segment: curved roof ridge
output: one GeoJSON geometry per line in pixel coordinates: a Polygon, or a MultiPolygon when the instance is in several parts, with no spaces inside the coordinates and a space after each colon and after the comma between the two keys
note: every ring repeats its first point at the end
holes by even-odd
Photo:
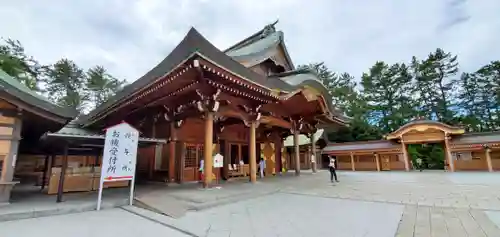
{"type": "Polygon", "coordinates": [[[267,31],[271,30],[272,32],[276,32],[275,25],[280,21],[278,20],[274,21],[276,22],[267,25],[257,32],[251,35],[240,41],[228,48],[222,51],[225,53],[230,52],[228,51],[236,50],[254,42],[267,36],[268,35],[263,34],[267,29],[267,31]]]}

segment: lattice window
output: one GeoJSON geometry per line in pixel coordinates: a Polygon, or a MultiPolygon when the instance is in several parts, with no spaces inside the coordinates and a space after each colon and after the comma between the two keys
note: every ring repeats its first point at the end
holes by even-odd
{"type": "Polygon", "coordinates": [[[185,162],[185,168],[189,168],[198,167],[197,152],[197,146],[195,145],[186,145],[185,162]]]}

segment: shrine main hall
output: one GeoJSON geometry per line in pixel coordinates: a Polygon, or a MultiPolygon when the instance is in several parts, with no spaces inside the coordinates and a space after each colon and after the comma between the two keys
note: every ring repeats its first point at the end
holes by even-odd
{"type": "MultiPolygon", "coordinates": [[[[0,202],[9,201],[11,190],[29,186],[40,187],[43,193],[57,194],[59,202],[65,192],[96,190],[99,178],[104,141],[103,129],[125,121],[140,131],[136,173],[137,180],[184,183],[202,181],[204,187],[210,187],[216,180],[244,177],[256,183],[257,163],[262,159],[266,162],[265,174],[270,175],[291,169],[299,176],[301,168],[307,167],[316,172],[316,162],[312,162],[309,154],[317,152],[318,130],[324,127],[347,126],[348,118],[335,108],[325,87],[313,72],[296,68],[288,52],[282,31],[276,30],[274,22],[225,50],[218,49],[193,27],[177,46],[156,66],[88,114],[80,115],[75,111],[52,104],[45,98],[32,91],[4,72],[0,73],[2,87],[0,105],[3,137],[1,163],[0,202]],[[217,152],[223,156],[223,167],[213,167],[213,157],[217,152]],[[294,146],[285,148],[284,140],[292,136],[294,146]],[[299,138],[304,136],[311,142],[301,143],[299,138]],[[200,167],[205,172],[201,181],[200,167]]],[[[125,186],[129,183],[113,182],[104,187],[125,186]]]]}

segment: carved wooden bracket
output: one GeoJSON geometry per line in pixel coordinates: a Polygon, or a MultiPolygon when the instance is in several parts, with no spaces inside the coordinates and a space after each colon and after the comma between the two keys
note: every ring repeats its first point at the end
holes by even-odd
{"type": "Polygon", "coordinates": [[[217,112],[219,108],[219,104],[218,98],[221,92],[220,88],[214,93],[210,95],[205,95],[198,89],[197,88],[196,92],[199,98],[196,102],[197,109],[201,112],[217,112]]]}
{"type": "Polygon", "coordinates": [[[304,126],[304,119],[301,117],[297,119],[291,119],[292,127],[290,130],[290,131],[293,135],[295,132],[300,132],[304,126]]]}
{"type": "Polygon", "coordinates": [[[244,105],[242,107],[249,116],[249,119],[247,120],[243,120],[245,126],[249,127],[251,121],[255,121],[257,123],[256,126],[257,127],[258,127],[260,123],[259,121],[261,117],[261,113],[260,110],[262,106],[263,105],[259,105],[255,107],[251,107],[244,105]]]}
{"type": "MultiPolygon", "coordinates": [[[[171,109],[165,106],[164,105],[165,113],[164,112],[163,115],[164,119],[168,122],[170,122],[176,118],[174,117],[182,113],[185,109],[189,107],[190,104],[183,104],[185,105],[181,105],[174,109],[171,109]]],[[[184,121],[184,120],[180,119],[182,120],[176,120],[174,124],[174,125],[176,128],[180,128],[182,125],[184,121]]]]}

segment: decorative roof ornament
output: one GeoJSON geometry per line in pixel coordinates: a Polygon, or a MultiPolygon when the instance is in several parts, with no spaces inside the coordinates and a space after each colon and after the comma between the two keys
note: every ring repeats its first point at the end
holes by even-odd
{"type": "Polygon", "coordinates": [[[274,23],[266,25],[263,30],[261,35],[262,37],[266,37],[275,32],[276,32],[276,30],[275,26],[279,21],[279,19],[277,19],[274,23]]]}

